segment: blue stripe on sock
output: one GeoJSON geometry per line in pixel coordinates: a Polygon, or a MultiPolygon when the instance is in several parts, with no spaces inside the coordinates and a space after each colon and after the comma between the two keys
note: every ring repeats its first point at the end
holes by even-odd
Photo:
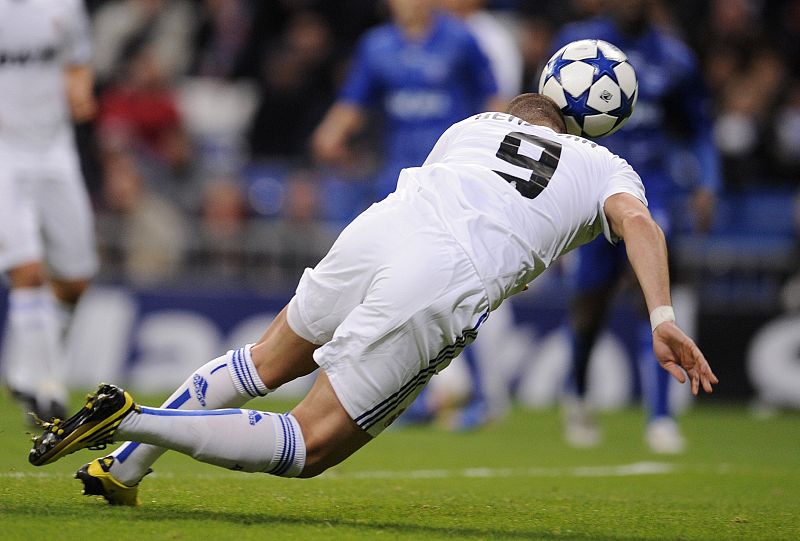
{"type": "Polygon", "coordinates": [[[153,408],[142,406],[141,409],[142,414],[158,416],[209,416],[232,415],[238,415],[243,413],[243,410],[231,408],[229,409],[203,410],[181,410],[158,408],[153,408]]]}
{"type": "Polygon", "coordinates": [[[189,390],[187,388],[182,394],[177,397],[171,402],[164,407],[170,409],[178,409],[190,399],[191,395],[189,390]]]}
{"type": "Polygon", "coordinates": [[[238,351],[240,355],[240,360],[244,373],[247,377],[251,387],[256,396],[260,395],[252,373],[246,358],[244,348],[240,348],[238,351]]]}
{"type": "Polygon", "coordinates": [[[287,455],[287,458],[282,469],[281,468],[280,475],[286,472],[292,464],[294,459],[296,447],[296,441],[294,429],[294,425],[288,417],[289,416],[284,415],[284,419],[286,420],[287,427],[289,430],[289,443],[287,455]]]}
{"type": "Polygon", "coordinates": [[[282,467],[276,471],[275,475],[282,475],[290,468],[294,461],[296,446],[296,440],[293,423],[291,421],[288,416],[282,415],[284,419],[289,432],[288,438],[289,437],[286,456],[287,455],[282,467]]]}
{"type": "Polygon", "coordinates": [[[243,374],[246,379],[250,389],[253,396],[261,396],[256,385],[249,366],[244,352],[244,348],[239,348],[239,358],[241,365],[243,374]]]}
{"type": "Polygon", "coordinates": [[[284,415],[280,415],[280,418],[282,425],[284,437],[282,457],[275,469],[275,473],[278,474],[283,471],[291,451],[291,435],[290,433],[291,427],[284,415]]]}
{"type": "Polygon", "coordinates": [[[210,375],[212,375],[217,371],[227,366],[227,363],[223,363],[218,366],[210,371],[210,375]]]}
{"type": "Polygon", "coordinates": [[[281,452],[281,456],[276,464],[268,473],[277,475],[277,472],[281,469],[283,464],[286,459],[288,448],[288,432],[285,421],[282,415],[278,414],[277,416],[281,424],[283,435],[283,446],[281,452]]]}
{"type": "Polygon", "coordinates": [[[251,391],[243,377],[241,364],[238,361],[238,350],[233,352],[232,357],[232,365],[234,369],[235,375],[245,391],[252,397],[258,396],[251,391]]]}
{"type": "Polygon", "coordinates": [[[135,449],[139,447],[140,443],[136,442],[129,442],[124,445],[122,449],[119,453],[115,455],[115,460],[120,463],[124,463],[126,460],[135,449]]]}
{"type": "MultiPolygon", "coordinates": [[[[137,442],[128,442],[123,446],[122,451],[115,455],[115,459],[120,463],[124,463],[127,459],[141,444],[137,442]]],[[[187,389],[180,395],[171,402],[165,406],[165,408],[172,409],[178,409],[190,399],[191,395],[189,390],[187,389]]],[[[225,366],[224,364],[220,366],[225,366]]]]}

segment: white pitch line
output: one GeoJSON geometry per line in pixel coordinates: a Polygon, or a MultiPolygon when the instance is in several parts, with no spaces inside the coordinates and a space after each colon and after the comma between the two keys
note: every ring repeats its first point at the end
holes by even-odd
{"type": "MultiPolygon", "coordinates": [[[[659,475],[672,473],[681,469],[677,464],[656,462],[638,462],[630,464],[611,466],[586,466],[570,468],[545,468],[541,467],[521,468],[494,468],[488,467],[456,469],[394,470],[383,470],[342,472],[334,470],[325,473],[320,478],[335,479],[365,479],[398,480],[462,478],[507,478],[511,477],[524,478],[551,477],[619,477],[645,475],[659,475]]],[[[242,479],[245,474],[232,472],[181,474],[155,472],[151,475],[155,478],[177,478],[208,479],[231,478],[242,479]]],[[[22,479],[29,478],[39,478],[43,479],[64,477],[65,473],[45,472],[8,471],[10,472],[0,472],[0,478],[22,479]]]]}
{"type": "Polygon", "coordinates": [[[326,477],[337,478],[376,479],[421,479],[444,478],[496,478],[519,477],[529,478],[536,477],[617,477],[639,475],[655,475],[672,473],[679,468],[674,464],[654,462],[640,462],[631,464],[615,466],[588,466],[572,468],[471,468],[452,470],[443,469],[427,470],[396,471],[384,470],[342,473],[335,471],[327,472],[326,477]]]}

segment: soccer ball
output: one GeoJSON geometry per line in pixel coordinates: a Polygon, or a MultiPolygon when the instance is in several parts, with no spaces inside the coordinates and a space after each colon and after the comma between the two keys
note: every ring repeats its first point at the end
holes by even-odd
{"type": "Polygon", "coordinates": [[[552,98],[560,107],[564,115],[569,133],[590,138],[598,138],[616,132],[632,114],[638,93],[638,85],[636,75],[624,52],[610,43],[595,39],[587,39],[569,43],[553,55],[544,68],[539,83],[539,92],[552,98]]]}

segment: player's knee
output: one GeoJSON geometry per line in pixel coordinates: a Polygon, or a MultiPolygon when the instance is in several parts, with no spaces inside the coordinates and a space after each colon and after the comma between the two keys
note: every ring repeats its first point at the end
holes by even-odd
{"type": "Polygon", "coordinates": [[[54,293],[60,301],[68,305],[73,306],[77,304],[80,298],[88,287],[90,283],[88,279],[64,280],[53,279],[52,281],[54,293]]]}

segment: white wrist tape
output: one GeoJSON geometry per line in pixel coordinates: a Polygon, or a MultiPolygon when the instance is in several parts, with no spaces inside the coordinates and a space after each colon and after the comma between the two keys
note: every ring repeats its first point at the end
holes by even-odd
{"type": "Polygon", "coordinates": [[[655,308],[650,314],[651,331],[654,332],[657,326],[667,321],[675,321],[675,315],[672,306],[663,305],[655,308]]]}

